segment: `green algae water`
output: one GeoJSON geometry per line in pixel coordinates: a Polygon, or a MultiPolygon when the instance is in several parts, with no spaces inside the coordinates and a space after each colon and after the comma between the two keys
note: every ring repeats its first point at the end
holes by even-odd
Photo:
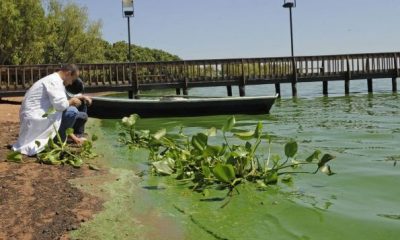
{"type": "MultiPolygon", "coordinates": [[[[260,192],[255,185],[249,183],[238,187],[239,191],[224,208],[226,191],[211,190],[206,196],[191,191],[188,184],[166,177],[152,176],[148,174],[141,176],[140,172],[149,169],[146,150],[133,151],[115,142],[118,137],[116,125],[118,120],[105,120],[96,122],[100,127],[92,127],[91,132],[97,132],[101,137],[96,148],[102,155],[103,164],[111,169],[111,178],[98,188],[109,195],[103,212],[96,215],[94,219],[84,224],[82,228],[71,235],[76,239],[400,239],[400,165],[395,164],[400,160],[400,95],[381,92],[373,94],[353,94],[349,96],[339,96],[339,88],[334,88],[331,98],[308,94],[307,98],[277,100],[269,115],[236,115],[237,125],[243,129],[253,129],[259,120],[264,123],[264,131],[273,135],[273,153],[283,153],[283,144],[292,138],[299,143],[299,158],[304,158],[317,149],[337,156],[330,165],[337,174],[329,177],[322,174],[312,175],[296,175],[291,185],[280,183],[260,192]]],[[[171,132],[178,131],[182,125],[187,133],[194,133],[213,127],[220,128],[228,116],[142,119],[138,127],[153,130],[164,128],[171,132]]],[[[259,154],[266,154],[267,146],[261,146],[259,154]]],[[[303,92],[315,92],[315,86],[303,92]]],[[[95,192],[99,190],[88,187],[88,191],[95,192]]],[[[193,95],[204,94],[201,89],[193,95]]],[[[80,183],[86,187],[84,178],[80,183]]],[[[258,93],[259,89],[249,90],[258,93]]]]}

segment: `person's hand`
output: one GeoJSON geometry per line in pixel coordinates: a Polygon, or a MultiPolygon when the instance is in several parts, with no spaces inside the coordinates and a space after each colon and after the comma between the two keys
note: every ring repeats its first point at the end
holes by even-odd
{"type": "Polygon", "coordinates": [[[79,107],[82,103],[80,99],[74,97],[70,99],[69,100],[69,105],[72,106],[79,107]]]}
{"type": "Polygon", "coordinates": [[[92,103],[92,99],[90,97],[86,96],[82,96],[83,100],[86,104],[88,106],[90,106],[92,103]]]}

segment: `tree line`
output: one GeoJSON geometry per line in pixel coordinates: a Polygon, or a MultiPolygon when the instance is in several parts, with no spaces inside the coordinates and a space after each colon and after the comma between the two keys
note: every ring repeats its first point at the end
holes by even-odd
{"type": "MultiPolygon", "coordinates": [[[[61,0],[0,0],[0,65],[39,64],[54,64],[71,62],[78,63],[126,62],[128,59],[128,45],[125,41],[121,41],[114,43],[110,43],[104,40],[101,35],[102,27],[101,21],[90,21],[88,17],[87,9],[72,2],[63,4],[61,0]]],[[[131,59],[134,61],[164,61],[179,60],[179,57],[158,49],[153,49],[132,45],[132,53],[131,59]]]]}

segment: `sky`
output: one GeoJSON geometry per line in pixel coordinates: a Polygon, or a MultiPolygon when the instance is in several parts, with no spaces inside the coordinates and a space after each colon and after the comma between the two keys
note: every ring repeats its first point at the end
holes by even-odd
{"type": "MultiPolygon", "coordinates": [[[[261,57],[290,56],[289,10],[282,7],[283,0],[135,0],[135,15],[131,22],[132,43],[145,47],[161,49],[177,55],[184,59],[207,59],[261,57]]],[[[313,55],[400,51],[400,0],[297,0],[297,7],[293,9],[294,47],[294,55],[313,55]]],[[[103,25],[102,31],[104,39],[112,43],[118,41],[127,41],[127,21],[122,15],[121,0],[68,0],[87,8],[90,20],[101,20],[103,25]]]]}

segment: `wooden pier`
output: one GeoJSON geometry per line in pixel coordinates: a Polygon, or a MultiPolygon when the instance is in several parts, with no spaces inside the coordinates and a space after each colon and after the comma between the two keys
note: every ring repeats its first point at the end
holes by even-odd
{"type": "MultiPolygon", "coordinates": [[[[293,96],[297,96],[297,82],[322,82],[322,94],[327,95],[329,81],[344,81],[344,94],[349,94],[351,80],[367,79],[368,87],[368,92],[373,92],[373,79],[392,78],[392,91],[397,92],[397,84],[396,80],[399,76],[400,52],[391,52],[387,53],[377,53],[330,55],[285,57],[197,60],[189,60],[165,62],[106,63],[102,64],[78,64],[81,71],[81,77],[85,82],[86,92],[120,91],[130,91],[133,95],[137,94],[142,90],[170,88],[175,89],[177,94],[183,94],[187,95],[190,88],[201,87],[227,86],[227,95],[232,96],[232,86],[238,86],[240,96],[245,96],[245,87],[249,85],[274,84],[276,93],[280,94],[281,83],[291,83],[293,96]]],[[[59,65],[0,65],[0,97],[13,96],[22,96],[33,83],[39,79],[58,70],[59,65]]]]}

